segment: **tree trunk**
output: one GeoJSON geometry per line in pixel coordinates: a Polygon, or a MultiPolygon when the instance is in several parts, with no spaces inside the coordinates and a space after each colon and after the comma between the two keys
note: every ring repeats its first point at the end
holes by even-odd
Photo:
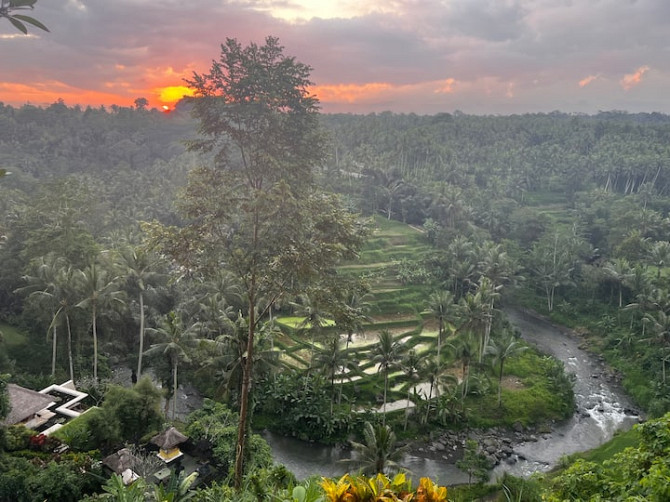
{"type": "Polygon", "coordinates": [[[94,344],[93,351],[94,352],[93,359],[93,376],[96,383],[98,382],[98,375],[97,371],[98,367],[98,345],[97,334],[96,311],[96,307],[94,302],[92,312],[92,322],[93,344],[94,344]]]}
{"type": "Polygon", "coordinates": [[[176,415],[176,410],[178,383],[178,378],[177,374],[178,368],[178,361],[175,355],[175,360],[173,364],[173,382],[172,405],[172,419],[174,422],[176,415]]]}
{"type": "Polygon", "coordinates": [[[501,394],[502,386],[503,370],[504,360],[501,360],[500,364],[499,377],[498,398],[498,408],[502,407],[501,406],[501,394]]]}
{"type": "Polygon", "coordinates": [[[56,324],[54,324],[53,329],[52,352],[52,363],[51,374],[52,378],[55,378],[56,363],[57,349],[57,328],[56,324]]]}
{"type": "Polygon", "coordinates": [[[69,364],[70,380],[74,381],[73,361],[72,352],[72,343],[71,330],[69,318],[69,314],[66,314],[66,321],[68,336],[68,360],[69,364]]]}
{"type": "Polygon", "coordinates": [[[429,389],[429,393],[427,401],[427,410],[425,418],[426,425],[428,423],[430,408],[430,403],[432,398],[432,394],[434,382],[435,381],[431,380],[429,389]]]}
{"type": "MultiPolygon", "coordinates": [[[[236,452],[234,482],[235,489],[239,492],[242,487],[242,479],[244,470],[244,454],[248,414],[248,402],[251,379],[251,374],[253,367],[253,348],[255,329],[255,309],[253,294],[249,296],[249,317],[248,328],[247,355],[243,367],[243,376],[241,393],[240,398],[240,417],[238,429],[238,435],[236,447],[236,452]]],[[[252,277],[252,281],[251,288],[255,289],[255,277],[252,277]]]]}
{"type": "Polygon", "coordinates": [[[384,385],[383,406],[383,420],[382,425],[385,425],[386,413],[387,390],[388,384],[388,370],[384,372],[384,385]]]}
{"type": "Polygon", "coordinates": [[[138,365],[137,368],[137,379],[141,378],[142,366],[142,362],[144,347],[144,325],[145,321],[144,316],[144,309],[143,294],[141,291],[139,295],[140,309],[140,320],[139,343],[138,365]]]}

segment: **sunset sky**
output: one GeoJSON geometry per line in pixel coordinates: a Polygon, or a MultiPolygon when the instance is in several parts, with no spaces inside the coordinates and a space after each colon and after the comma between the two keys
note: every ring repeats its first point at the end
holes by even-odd
{"type": "Polygon", "coordinates": [[[69,105],[132,105],[137,97],[146,97],[152,107],[171,105],[183,95],[183,78],[208,70],[226,36],[244,43],[262,42],[267,35],[278,36],[287,53],[312,66],[313,92],[320,98],[323,111],[362,113],[389,111],[425,114],[459,111],[477,114],[500,114],[559,111],[593,113],[601,110],[654,111],[670,113],[670,0],[154,0],[39,0],[31,14],[49,27],[50,34],[31,27],[29,37],[18,32],[4,19],[0,19],[0,102],[17,106],[25,104],[47,105],[61,98],[69,105]]]}

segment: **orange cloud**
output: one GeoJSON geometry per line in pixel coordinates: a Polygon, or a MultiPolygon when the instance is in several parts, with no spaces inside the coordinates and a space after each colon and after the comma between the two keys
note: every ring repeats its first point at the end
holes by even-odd
{"type": "Polygon", "coordinates": [[[134,98],[129,97],[125,98],[117,94],[84,89],[70,86],[58,81],[46,81],[28,85],[24,84],[8,82],[0,82],[0,102],[11,104],[21,105],[28,102],[38,106],[51,104],[60,99],[71,105],[77,104],[97,106],[103,104],[117,104],[123,106],[133,105],[134,98]]]}
{"type": "Polygon", "coordinates": [[[443,93],[449,94],[454,92],[454,88],[453,87],[456,82],[457,81],[453,78],[449,78],[444,81],[443,80],[443,85],[435,90],[434,92],[438,94],[443,93]]]}
{"type": "Polygon", "coordinates": [[[642,78],[647,71],[650,70],[650,66],[640,66],[635,72],[631,74],[627,74],[620,80],[620,84],[623,89],[627,91],[639,84],[642,80],[642,78]]]}
{"type": "Polygon", "coordinates": [[[579,88],[583,88],[587,86],[599,77],[599,75],[589,75],[583,79],[578,82],[579,88]]]}
{"type": "Polygon", "coordinates": [[[325,85],[318,85],[311,88],[311,91],[317,96],[320,101],[324,102],[353,103],[367,100],[370,98],[375,97],[380,93],[391,90],[394,86],[388,83],[366,83],[364,84],[347,84],[325,85]]]}

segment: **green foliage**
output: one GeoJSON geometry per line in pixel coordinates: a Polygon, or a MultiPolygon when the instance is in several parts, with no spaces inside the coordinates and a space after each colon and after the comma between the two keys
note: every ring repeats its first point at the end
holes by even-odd
{"type": "Polygon", "coordinates": [[[365,422],[363,426],[364,443],[351,442],[352,448],[356,451],[356,456],[349,462],[362,473],[368,475],[379,474],[383,474],[391,472],[397,472],[402,470],[397,462],[402,458],[407,448],[398,446],[396,436],[391,426],[383,424],[376,424],[374,425],[369,422],[365,422]]]}
{"type": "Polygon", "coordinates": [[[543,486],[541,482],[534,478],[522,478],[513,476],[505,472],[502,477],[497,482],[498,488],[501,492],[497,499],[500,502],[536,502],[542,499],[543,486]]]}
{"type": "MultiPolygon", "coordinates": [[[[4,17],[18,30],[28,35],[27,23],[44,31],[49,32],[48,28],[38,20],[30,16],[14,13],[17,11],[28,10],[32,10],[37,0],[2,0],[0,3],[0,18],[4,17]]],[[[2,176],[5,172],[3,169],[2,176]]]]}
{"type": "Polygon", "coordinates": [[[551,482],[545,499],[549,501],[580,500],[667,500],[670,495],[670,486],[667,481],[670,474],[668,467],[670,459],[670,413],[662,417],[636,426],[640,438],[639,447],[629,447],[600,464],[582,459],[578,459],[551,482]]]}
{"type": "MultiPolygon", "coordinates": [[[[193,412],[186,419],[186,434],[195,441],[206,440],[212,445],[213,457],[216,463],[223,468],[224,472],[229,471],[235,463],[235,457],[237,438],[237,425],[239,421],[239,415],[223,404],[206,399],[200,409],[193,412]]],[[[272,467],[272,456],[270,447],[260,436],[253,434],[249,436],[247,457],[245,463],[248,472],[272,467]]]]}
{"type": "Polygon", "coordinates": [[[54,436],[69,444],[73,449],[80,451],[86,451],[94,448],[112,446],[124,440],[137,442],[144,436],[159,429],[163,419],[159,406],[162,393],[156,388],[148,377],[144,377],[132,388],[126,388],[118,386],[110,386],[105,395],[102,406],[92,408],[57,431],[54,436]]]}
{"type": "Polygon", "coordinates": [[[284,435],[298,437],[304,440],[314,440],[328,444],[340,442],[346,439],[355,423],[356,417],[350,413],[348,407],[335,407],[333,413],[329,412],[331,400],[330,383],[320,375],[308,375],[287,369],[275,376],[267,379],[260,383],[256,397],[256,412],[267,417],[267,428],[284,435]]]}
{"type": "Polygon", "coordinates": [[[35,432],[22,425],[13,425],[5,428],[2,449],[3,449],[9,452],[23,450],[28,448],[30,438],[35,435],[35,432]]]}
{"type": "Polygon", "coordinates": [[[467,440],[463,456],[456,464],[458,468],[464,471],[468,474],[468,483],[469,485],[474,477],[479,483],[487,481],[489,477],[489,470],[491,467],[485,456],[480,452],[478,444],[473,440],[467,440]]]}
{"type": "Polygon", "coordinates": [[[93,466],[93,459],[87,455],[64,455],[56,461],[47,460],[43,462],[36,458],[31,461],[27,459],[8,455],[3,455],[0,459],[0,502],[41,502],[45,500],[55,500],[67,502],[75,502],[79,500],[85,495],[98,489],[101,471],[93,466]],[[88,471],[88,475],[81,474],[88,471]]]}

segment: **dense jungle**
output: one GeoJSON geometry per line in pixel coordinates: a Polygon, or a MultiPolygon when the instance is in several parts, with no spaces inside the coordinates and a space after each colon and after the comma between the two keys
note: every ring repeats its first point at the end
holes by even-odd
{"type": "MultiPolygon", "coordinates": [[[[170,114],[148,108],[141,97],[135,107],[83,108],[58,101],[47,107],[0,105],[0,371],[2,382],[1,416],[9,415],[8,385],[37,390],[70,380],[87,395],[86,412],[43,441],[22,425],[3,426],[0,465],[0,500],[345,500],[344,493],[373,497],[414,493],[417,500],[578,500],[665,499],[670,493],[668,480],[670,323],[670,116],[612,111],[591,115],[555,113],[505,116],[383,114],[321,115],[314,99],[300,92],[290,97],[293,116],[280,104],[267,115],[217,109],[214,71],[190,82],[204,97],[185,99],[170,114]],[[525,341],[505,313],[508,308],[524,309],[571,330],[580,347],[606,363],[612,383],[623,388],[647,422],[617,436],[599,452],[563,458],[560,470],[526,479],[507,475],[485,484],[497,459],[476,438],[480,431],[547,433],[576,412],[571,370],[525,341]],[[99,460],[126,445],[150,468],[144,445],[169,424],[202,446],[212,472],[199,478],[173,473],[166,484],[135,481],[129,487],[103,473],[99,460]],[[352,450],[348,478],[298,480],[287,468],[275,465],[262,431],[352,450]],[[454,434],[459,445],[453,462],[468,476],[468,484],[443,490],[417,472],[394,477],[404,452],[417,452],[442,434],[454,434]],[[180,388],[205,399],[194,411],[180,409],[180,388]]],[[[290,90],[302,89],[307,69],[292,60],[287,70],[290,90]]],[[[245,57],[250,49],[228,42],[221,57],[245,57]]],[[[272,61],[284,61],[280,48],[268,38],[272,61]]]]}

